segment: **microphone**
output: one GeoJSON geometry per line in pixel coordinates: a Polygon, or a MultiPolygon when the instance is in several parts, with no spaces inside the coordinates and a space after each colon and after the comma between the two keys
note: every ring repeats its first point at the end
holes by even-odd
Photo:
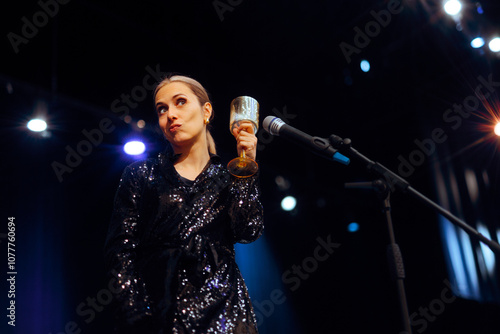
{"type": "Polygon", "coordinates": [[[333,148],[327,139],[317,137],[313,137],[291,126],[287,125],[284,121],[277,117],[271,116],[267,116],[263,122],[263,129],[272,135],[283,137],[289,141],[297,143],[306,148],[311,150],[315,153],[328,159],[347,165],[350,163],[350,160],[333,148]]]}

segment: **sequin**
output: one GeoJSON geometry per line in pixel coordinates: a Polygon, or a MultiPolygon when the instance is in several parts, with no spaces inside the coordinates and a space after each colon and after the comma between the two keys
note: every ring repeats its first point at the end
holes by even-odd
{"type": "Polygon", "coordinates": [[[263,217],[257,176],[244,179],[232,178],[215,154],[194,182],[183,181],[173,166],[174,156],[165,151],[155,158],[129,165],[124,171],[115,197],[114,208],[105,248],[106,262],[112,276],[122,288],[116,297],[118,303],[116,332],[124,333],[257,333],[256,319],[247,290],[234,258],[234,242],[249,243],[259,238],[263,230],[263,217]]]}

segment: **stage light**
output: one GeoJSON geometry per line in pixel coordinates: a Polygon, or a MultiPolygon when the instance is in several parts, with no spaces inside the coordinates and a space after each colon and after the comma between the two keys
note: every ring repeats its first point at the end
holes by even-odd
{"type": "Polygon", "coordinates": [[[498,136],[500,136],[500,122],[499,122],[495,125],[494,129],[494,133],[498,136]]]}
{"type": "Polygon", "coordinates": [[[483,14],[484,12],[484,11],[480,3],[478,1],[476,4],[477,11],[479,14],[483,14]]]}
{"type": "Polygon", "coordinates": [[[136,140],[132,141],[130,141],[125,144],[123,148],[124,152],[128,154],[129,155],[139,155],[143,153],[144,153],[146,148],[144,143],[140,141],[136,140]]]}
{"type": "Polygon", "coordinates": [[[289,189],[291,185],[289,181],[287,179],[280,175],[278,175],[277,177],[276,175],[275,182],[276,184],[281,191],[285,191],[289,189]]]}
{"type": "Polygon", "coordinates": [[[351,222],[349,225],[348,223],[347,230],[352,233],[359,231],[359,224],[355,222],[351,222]]]}
{"type": "Polygon", "coordinates": [[[494,37],[489,43],[489,49],[493,52],[499,52],[500,50],[500,37],[494,37]]]}
{"type": "Polygon", "coordinates": [[[281,202],[281,206],[284,211],[289,211],[293,210],[296,206],[297,201],[296,201],[295,197],[291,196],[285,196],[281,202]]]}
{"type": "Polygon", "coordinates": [[[47,128],[47,124],[44,120],[40,119],[31,119],[27,124],[28,129],[35,132],[41,132],[46,130],[47,128]]]}
{"type": "Polygon", "coordinates": [[[456,15],[460,12],[462,8],[462,4],[457,0],[449,0],[444,3],[444,9],[446,13],[452,16],[456,15]]]}
{"type": "MultiPolygon", "coordinates": [[[[483,271],[483,276],[489,275],[493,276],[495,271],[496,265],[495,254],[486,244],[480,243],[480,249],[476,249],[476,253],[483,258],[480,265],[480,270],[483,271]]],[[[478,232],[485,236],[486,238],[491,239],[491,236],[488,227],[482,223],[478,223],[477,228],[478,232]]]]}
{"type": "Polygon", "coordinates": [[[476,37],[470,43],[473,48],[481,48],[485,43],[484,39],[481,37],[476,37]]]}
{"type": "Polygon", "coordinates": [[[142,129],[143,128],[144,128],[146,124],[144,120],[139,120],[137,123],[137,127],[142,129]]]}
{"type": "Polygon", "coordinates": [[[365,60],[362,60],[360,63],[361,70],[366,73],[367,72],[370,70],[370,65],[369,61],[365,60]]]}

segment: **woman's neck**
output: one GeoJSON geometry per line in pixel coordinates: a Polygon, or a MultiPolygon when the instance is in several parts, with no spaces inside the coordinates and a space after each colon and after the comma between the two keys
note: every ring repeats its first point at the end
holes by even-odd
{"type": "Polygon", "coordinates": [[[202,144],[203,145],[194,145],[189,147],[179,148],[174,148],[174,153],[180,155],[174,164],[175,168],[180,175],[190,180],[194,180],[203,170],[208,162],[210,158],[209,152],[207,146],[202,144]]]}

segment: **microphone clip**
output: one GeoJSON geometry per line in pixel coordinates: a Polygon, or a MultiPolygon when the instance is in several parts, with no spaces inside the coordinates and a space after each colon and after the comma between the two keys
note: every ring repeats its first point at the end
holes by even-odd
{"type": "Polygon", "coordinates": [[[332,146],[328,138],[321,138],[316,136],[311,138],[311,143],[316,147],[319,152],[323,151],[328,153],[329,157],[335,161],[344,165],[348,165],[350,163],[350,159],[345,156],[332,146]]]}
{"type": "Polygon", "coordinates": [[[344,150],[349,150],[351,147],[352,143],[351,139],[347,138],[344,139],[339,136],[333,134],[329,136],[329,141],[333,147],[341,151],[344,150]]]}

